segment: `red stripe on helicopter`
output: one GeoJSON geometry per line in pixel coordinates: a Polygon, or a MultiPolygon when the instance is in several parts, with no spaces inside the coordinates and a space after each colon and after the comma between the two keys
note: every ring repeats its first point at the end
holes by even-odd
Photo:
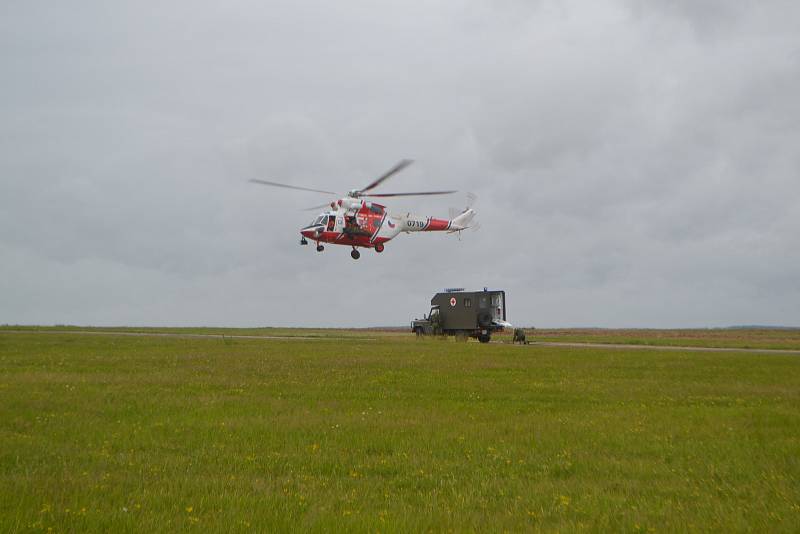
{"type": "Polygon", "coordinates": [[[342,233],[330,232],[325,232],[319,240],[325,242],[347,246],[356,246],[360,247],[371,248],[378,244],[382,244],[390,240],[389,238],[383,237],[377,237],[372,241],[369,236],[359,235],[350,235],[342,233]]]}
{"type": "Polygon", "coordinates": [[[426,231],[440,231],[449,230],[451,222],[448,220],[430,218],[427,223],[423,230],[426,231]]]}

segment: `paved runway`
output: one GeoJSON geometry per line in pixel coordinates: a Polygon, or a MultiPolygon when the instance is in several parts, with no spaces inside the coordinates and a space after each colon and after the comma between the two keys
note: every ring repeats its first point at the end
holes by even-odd
{"type": "Polygon", "coordinates": [[[671,345],[643,345],[623,344],[562,342],[543,342],[531,341],[528,346],[570,347],[581,348],[602,348],[648,350],[686,351],[699,352],[723,352],[746,353],[765,353],[788,354],[800,354],[800,350],[794,349],[774,349],[752,348],[734,348],[712,347],[679,346],[671,345]]]}
{"type": "MultiPolygon", "coordinates": [[[[4,333],[19,334],[66,334],[120,336],[151,337],[202,338],[270,340],[314,340],[337,339],[377,340],[378,338],[358,338],[327,336],[299,336],[255,335],[199,334],[183,333],[95,331],[88,330],[0,330],[0,334],[4,333]]],[[[596,348],[607,349],[681,351],[706,352],[793,354],[800,355],[800,349],[733,348],[711,347],[647,345],[620,344],[577,342],[541,342],[533,340],[526,345],[517,346],[536,347],[596,348]]],[[[497,341],[491,344],[499,344],[497,341]]]]}

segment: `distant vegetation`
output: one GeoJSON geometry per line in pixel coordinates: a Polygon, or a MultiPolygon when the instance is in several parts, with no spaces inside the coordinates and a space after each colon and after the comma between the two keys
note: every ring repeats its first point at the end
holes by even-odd
{"type": "MultiPolygon", "coordinates": [[[[416,340],[409,335],[366,332],[270,329],[270,333],[311,339],[253,339],[18,333],[0,332],[0,532],[43,531],[117,532],[122,531],[464,531],[743,531],[796,532],[800,519],[800,359],[797,355],[543,347],[416,340]]],[[[775,343],[757,333],[750,339],[714,338],[714,342],[775,343]]],[[[533,333],[564,340],[568,334],[538,330],[533,333]]],[[[181,332],[219,332],[215,329],[177,329],[181,332]]],[[[704,337],[669,335],[679,341],[704,337]]],[[[588,333],[571,333],[582,340],[592,338],[588,333]]]]}

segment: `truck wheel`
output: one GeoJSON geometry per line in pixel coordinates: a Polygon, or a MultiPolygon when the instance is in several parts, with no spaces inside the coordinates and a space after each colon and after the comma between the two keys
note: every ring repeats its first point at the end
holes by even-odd
{"type": "Polygon", "coordinates": [[[488,343],[490,340],[490,334],[486,334],[484,335],[482,334],[478,336],[478,340],[482,343],[488,343]]]}

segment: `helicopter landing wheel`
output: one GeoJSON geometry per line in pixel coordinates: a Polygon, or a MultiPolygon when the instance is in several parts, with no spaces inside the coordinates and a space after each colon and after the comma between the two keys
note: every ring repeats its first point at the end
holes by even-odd
{"type": "Polygon", "coordinates": [[[376,253],[382,253],[384,250],[384,245],[382,244],[378,244],[374,246],[376,253]]]}
{"type": "Polygon", "coordinates": [[[351,252],[351,257],[355,260],[359,259],[360,257],[360,253],[357,249],[353,248],[353,249],[351,252]]]}
{"type": "Polygon", "coordinates": [[[324,246],[320,244],[318,244],[316,248],[316,249],[318,252],[322,252],[324,250],[324,246]]]}

